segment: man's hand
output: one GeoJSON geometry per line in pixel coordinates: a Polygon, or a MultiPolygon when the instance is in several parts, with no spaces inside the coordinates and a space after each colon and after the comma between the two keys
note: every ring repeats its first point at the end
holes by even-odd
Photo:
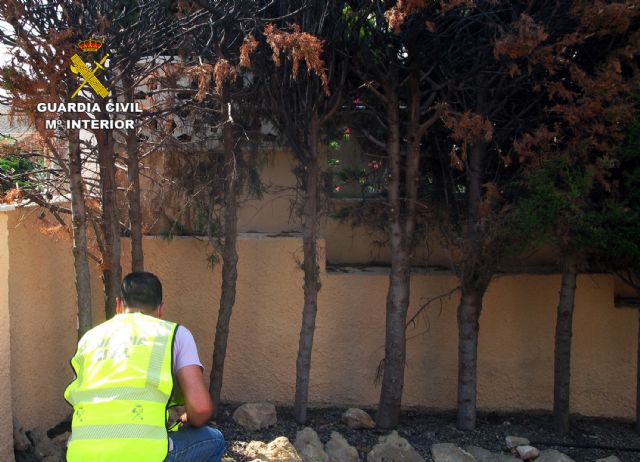
{"type": "Polygon", "coordinates": [[[213,412],[213,405],[208,391],[205,385],[201,367],[196,365],[190,365],[182,368],[177,371],[176,375],[185,400],[186,412],[180,419],[194,427],[201,427],[207,423],[213,412]]]}

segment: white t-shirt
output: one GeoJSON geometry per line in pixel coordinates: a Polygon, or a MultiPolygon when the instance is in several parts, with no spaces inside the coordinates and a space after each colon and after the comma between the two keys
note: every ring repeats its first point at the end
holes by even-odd
{"type": "MultiPolygon", "coordinates": [[[[204,370],[203,366],[199,358],[195,341],[190,331],[185,327],[179,324],[175,334],[173,352],[173,373],[175,377],[177,371],[186,366],[193,365],[198,365],[204,370]]],[[[173,441],[169,437],[169,451],[173,450],[173,441]]]]}
{"type": "Polygon", "coordinates": [[[175,335],[173,353],[173,371],[174,375],[179,369],[189,365],[197,365],[204,369],[198,355],[197,348],[193,337],[190,331],[186,327],[179,325],[176,331],[175,335]]]}

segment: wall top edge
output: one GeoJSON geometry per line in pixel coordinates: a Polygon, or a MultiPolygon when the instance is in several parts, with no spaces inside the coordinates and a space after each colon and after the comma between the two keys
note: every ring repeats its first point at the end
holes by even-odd
{"type": "MultiPolygon", "coordinates": [[[[390,271],[390,266],[375,265],[365,266],[333,265],[327,265],[327,275],[346,275],[350,274],[367,275],[388,275],[390,271]]],[[[521,267],[510,267],[495,273],[494,278],[524,275],[559,276],[563,273],[555,266],[523,266],[521,267]]],[[[455,276],[456,272],[441,266],[415,266],[411,268],[411,273],[417,275],[442,276],[455,276]]],[[[592,276],[605,275],[612,275],[609,273],[584,271],[579,274],[592,276]]]]}
{"type": "MultiPolygon", "coordinates": [[[[244,232],[242,233],[238,233],[237,238],[239,240],[302,240],[302,233],[296,232],[244,232]]],[[[168,242],[175,240],[191,240],[207,242],[206,236],[173,236],[169,238],[163,235],[144,235],[142,239],[159,240],[164,240],[168,242]]],[[[324,238],[320,237],[318,239],[319,242],[324,241],[324,238]]]]}
{"type": "Polygon", "coordinates": [[[16,210],[17,207],[18,209],[18,205],[14,204],[2,204],[4,205],[0,205],[0,213],[5,212],[10,212],[16,210]]]}

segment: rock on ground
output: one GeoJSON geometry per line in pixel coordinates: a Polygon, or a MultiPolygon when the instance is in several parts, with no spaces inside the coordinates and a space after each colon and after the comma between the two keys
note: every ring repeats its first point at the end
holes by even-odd
{"type": "Polygon", "coordinates": [[[275,406],[273,404],[264,402],[262,403],[246,403],[237,408],[233,415],[233,419],[237,424],[254,431],[274,425],[277,423],[277,415],[275,406]]]}
{"type": "Polygon", "coordinates": [[[528,445],[525,445],[516,447],[516,451],[522,460],[531,460],[536,458],[540,455],[540,451],[536,448],[532,446],[528,445]]]}
{"type": "Polygon", "coordinates": [[[476,462],[518,462],[521,460],[511,455],[508,455],[495,453],[483,448],[474,446],[466,447],[466,451],[470,454],[475,458],[476,462]]]}
{"type": "Polygon", "coordinates": [[[451,443],[439,443],[431,446],[431,451],[434,462],[475,462],[474,456],[451,443]]]}
{"type": "Polygon", "coordinates": [[[621,462],[619,458],[618,458],[614,455],[612,455],[605,458],[598,459],[594,462],[621,462]]]}
{"type": "Polygon", "coordinates": [[[267,444],[261,441],[250,441],[247,445],[244,451],[248,458],[255,459],[259,453],[266,452],[267,448],[267,444]]]}
{"type": "Polygon", "coordinates": [[[514,449],[518,446],[522,446],[529,445],[530,441],[526,438],[517,436],[507,436],[505,439],[508,448],[510,449],[514,449]]]}
{"type": "Polygon", "coordinates": [[[307,427],[302,430],[297,432],[296,439],[294,445],[304,462],[329,462],[329,457],[325,452],[322,444],[316,432],[311,427],[307,427]]]}
{"type": "Polygon", "coordinates": [[[378,442],[369,453],[367,457],[367,462],[426,462],[414,449],[407,440],[399,436],[397,431],[393,431],[390,435],[380,437],[378,442]]]}
{"type": "Polygon", "coordinates": [[[65,452],[68,445],[68,442],[71,435],[71,432],[67,431],[51,439],[57,445],[65,452]]]}
{"type": "Polygon", "coordinates": [[[340,433],[333,431],[330,439],[325,446],[325,451],[329,458],[329,462],[359,462],[359,455],[357,449],[349,444],[345,438],[340,433]]]}
{"type": "Polygon", "coordinates": [[[34,448],[36,454],[48,462],[58,462],[56,461],[64,462],[64,450],[59,446],[49,439],[45,430],[39,427],[32,429],[30,435],[34,448]]]}
{"type": "Polygon", "coordinates": [[[14,450],[19,451],[27,451],[31,446],[31,442],[28,438],[24,429],[20,421],[13,415],[13,438],[14,450]]]}
{"type": "Polygon", "coordinates": [[[556,450],[550,449],[552,450],[546,450],[541,452],[540,456],[534,461],[538,462],[575,462],[573,459],[562,453],[556,450]]]}
{"type": "Polygon", "coordinates": [[[282,436],[277,438],[268,444],[257,441],[253,441],[248,444],[246,451],[249,458],[253,458],[253,461],[262,462],[303,462],[303,460],[300,456],[295,448],[286,437],[282,436]]]}
{"type": "Polygon", "coordinates": [[[343,423],[351,428],[356,429],[371,429],[375,427],[375,422],[368,413],[361,409],[355,408],[351,408],[343,413],[342,418],[343,423]]]}

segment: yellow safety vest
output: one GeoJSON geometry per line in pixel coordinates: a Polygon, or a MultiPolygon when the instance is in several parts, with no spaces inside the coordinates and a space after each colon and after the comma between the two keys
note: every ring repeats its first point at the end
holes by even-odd
{"type": "Polygon", "coordinates": [[[167,411],[174,389],[172,369],[173,342],[177,324],[139,313],[119,314],[87,332],[79,342],[78,349],[71,362],[77,378],[65,389],[64,398],[73,406],[72,433],[67,452],[67,462],[163,462],[168,454],[167,411]]]}

